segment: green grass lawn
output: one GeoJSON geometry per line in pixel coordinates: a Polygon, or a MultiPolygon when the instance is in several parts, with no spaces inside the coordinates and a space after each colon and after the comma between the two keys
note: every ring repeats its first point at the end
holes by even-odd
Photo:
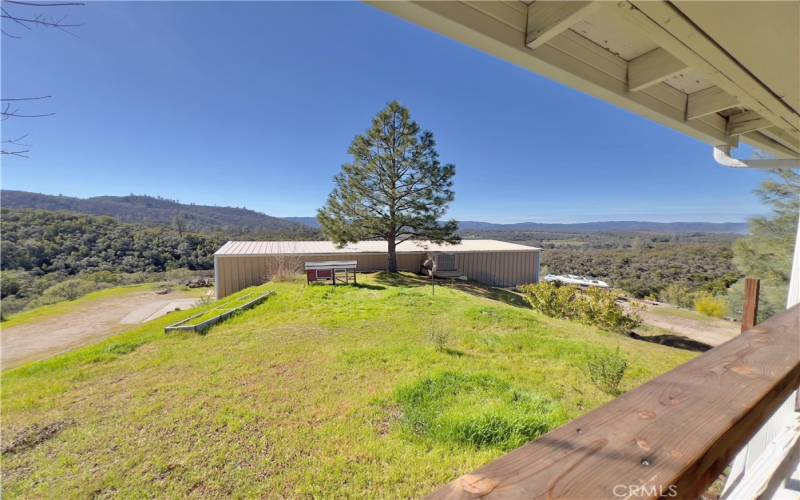
{"type": "Polygon", "coordinates": [[[590,384],[584,363],[595,351],[621,348],[631,364],[622,384],[628,390],[692,358],[694,354],[627,338],[569,322],[551,319],[514,304],[516,300],[472,286],[459,290],[439,286],[434,294],[413,277],[359,276],[359,286],[305,286],[302,282],[268,284],[262,288],[278,292],[263,303],[210,330],[207,334],[163,334],[163,327],[197,312],[182,311],[87,348],[4,372],[2,385],[3,493],[8,497],[135,496],[223,496],[416,497],[499,456],[506,451],[612,399],[590,384]]]}

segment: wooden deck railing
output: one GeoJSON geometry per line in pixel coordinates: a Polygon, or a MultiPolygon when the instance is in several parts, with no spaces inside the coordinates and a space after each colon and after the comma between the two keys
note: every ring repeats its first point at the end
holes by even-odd
{"type": "Polygon", "coordinates": [[[508,454],[470,474],[464,475],[432,494],[429,498],[572,498],[583,499],[606,498],[695,498],[706,489],[731,461],[737,452],[800,384],[800,305],[797,305],[679,367],[625,394],[606,405],[508,454]]]}

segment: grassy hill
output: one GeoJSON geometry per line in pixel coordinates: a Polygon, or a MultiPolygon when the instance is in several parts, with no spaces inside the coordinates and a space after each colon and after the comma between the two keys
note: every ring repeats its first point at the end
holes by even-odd
{"type": "Polygon", "coordinates": [[[102,196],[83,199],[74,197],[49,195],[22,191],[4,190],[0,193],[3,208],[22,209],[36,209],[54,211],[66,211],[85,214],[110,216],[122,222],[155,225],[172,225],[176,216],[182,217],[187,231],[242,233],[282,233],[290,235],[314,234],[311,230],[304,225],[243,208],[185,204],[172,200],[141,195],[119,196],[102,196]]]}
{"type": "Polygon", "coordinates": [[[3,489],[6,497],[136,496],[417,497],[460,474],[469,471],[527,440],[612,399],[592,385],[584,365],[594,353],[620,348],[631,364],[622,383],[626,391],[690,359],[692,354],[545,317],[520,305],[516,295],[474,286],[430,289],[415,278],[378,274],[359,278],[360,287],[305,286],[302,282],[264,284],[278,293],[263,304],[211,330],[207,335],[164,335],[163,326],[195,312],[180,312],[94,346],[6,372],[2,384],[3,489]]]}

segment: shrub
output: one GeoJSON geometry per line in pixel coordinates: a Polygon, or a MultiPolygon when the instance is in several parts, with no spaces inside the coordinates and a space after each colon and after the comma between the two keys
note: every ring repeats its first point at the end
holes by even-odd
{"type": "Polygon", "coordinates": [[[569,319],[573,319],[578,315],[575,307],[576,295],[578,289],[574,287],[562,286],[553,283],[545,282],[539,284],[523,286],[522,289],[526,299],[531,305],[535,309],[548,316],[569,319]]]}
{"type": "Polygon", "coordinates": [[[703,293],[698,295],[697,299],[695,301],[695,308],[698,313],[717,318],[723,318],[727,316],[729,311],[727,302],[723,298],[715,297],[709,294],[703,293]]]}
{"type": "Polygon", "coordinates": [[[603,329],[620,333],[624,333],[639,325],[640,321],[637,314],[627,314],[623,308],[617,303],[618,296],[613,292],[597,288],[591,288],[585,291],[576,287],[566,286],[560,286],[550,283],[532,284],[522,288],[524,295],[533,308],[549,316],[565,319],[570,319],[597,326],[603,329]]]}
{"type": "Polygon", "coordinates": [[[428,334],[428,339],[434,346],[437,351],[442,352],[446,350],[449,339],[449,335],[447,332],[439,330],[431,330],[428,334]]]}
{"type": "Polygon", "coordinates": [[[273,259],[273,263],[267,274],[264,281],[282,282],[293,281],[296,277],[303,267],[303,261],[296,257],[285,255],[280,255],[273,259]]]}
{"type": "Polygon", "coordinates": [[[616,351],[601,351],[594,354],[590,357],[587,363],[588,370],[592,383],[600,389],[605,392],[612,395],[618,395],[620,392],[619,387],[622,379],[628,367],[628,363],[618,347],[616,351]]]}
{"type": "Polygon", "coordinates": [[[69,279],[46,289],[42,295],[42,301],[47,304],[57,302],[63,300],[74,300],[99,288],[97,283],[82,279],[69,279]]]}
{"type": "Polygon", "coordinates": [[[692,308],[694,304],[694,294],[685,286],[673,283],[668,285],[660,292],[659,297],[660,301],[668,303],[679,307],[688,308],[692,308]]]}

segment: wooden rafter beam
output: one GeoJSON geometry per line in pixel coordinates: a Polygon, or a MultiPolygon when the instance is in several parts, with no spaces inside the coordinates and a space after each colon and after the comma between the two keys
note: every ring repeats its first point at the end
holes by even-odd
{"type": "Polygon", "coordinates": [[[779,143],[781,143],[794,150],[796,156],[800,156],[800,134],[791,134],[777,127],[771,127],[758,131],[763,135],[779,143]]]}
{"type": "Polygon", "coordinates": [[[666,1],[629,0],[616,3],[619,13],[646,33],[649,38],[693,68],[704,72],[716,85],[729,94],[738,97],[742,105],[757,112],[780,128],[793,128],[800,131],[800,116],[784,102],[778,98],[734,59],[711,40],[684,16],[674,5],[666,1]]]}
{"type": "Polygon", "coordinates": [[[738,99],[728,94],[718,87],[712,87],[710,88],[695,92],[688,95],[686,115],[686,120],[691,120],[737,106],[740,103],[738,99]]]}
{"type": "Polygon", "coordinates": [[[730,116],[727,121],[726,134],[732,136],[743,134],[771,127],[772,123],[754,111],[748,111],[736,114],[730,116]]]}
{"type": "Polygon", "coordinates": [[[540,1],[535,2],[528,6],[528,12],[526,46],[532,49],[539,47],[584,18],[594,11],[598,4],[591,1],[540,1]]]}
{"type": "Polygon", "coordinates": [[[629,90],[634,91],[639,91],[656,84],[676,75],[687,68],[687,65],[672,55],[662,48],[657,48],[631,60],[628,64],[628,82],[629,90]]]}

